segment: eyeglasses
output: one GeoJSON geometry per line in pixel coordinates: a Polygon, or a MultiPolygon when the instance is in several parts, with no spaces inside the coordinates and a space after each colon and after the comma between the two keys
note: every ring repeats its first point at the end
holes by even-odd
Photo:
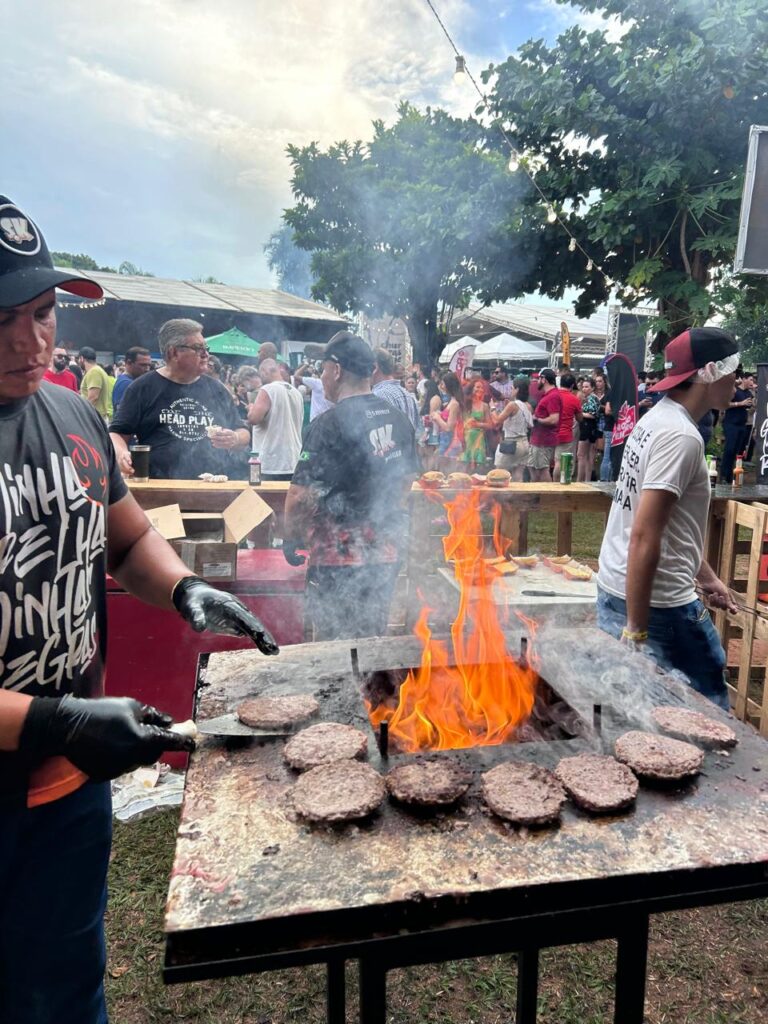
{"type": "Polygon", "coordinates": [[[206,346],[201,346],[193,345],[182,344],[175,346],[178,349],[187,349],[193,351],[199,355],[210,354],[210,349],[206,346]]]}

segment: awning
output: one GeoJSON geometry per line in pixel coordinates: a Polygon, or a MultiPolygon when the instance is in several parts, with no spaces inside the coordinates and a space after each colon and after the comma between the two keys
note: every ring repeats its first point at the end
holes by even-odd
{"type": "Polygon", "coordinates": [[[445,346],[440,354],[438,361],[441,364],[449,364],[453,356],[463,348],[475,349],[480,343],[476,338],[466,335],[451,342],[445,346]]]}
{"type": "Polygon", "coordinates": [[[481,344],[474,350],[473,363],[496,360],[503,361],[511,361],[520,360],[533,363],[538,362],[546,364],[548,360],[546,344],[543,340],[538,342],[526,340],[507,333],[503,333],[481,344]]]}
{"type": "Polygon", "coordinates": [[[257,358],[261,344],[234,326],[227,331],[220,334],[205,338],[205,342],[212,353],[219,355],[232,355],[257,358]]]}

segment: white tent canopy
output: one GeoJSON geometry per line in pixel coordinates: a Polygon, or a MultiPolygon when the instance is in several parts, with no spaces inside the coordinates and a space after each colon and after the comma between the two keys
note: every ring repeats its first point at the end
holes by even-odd
{"type": "Polygon", "coordinates": [[[473,364],[485,361],[521,361],[547,363],[548,359],[545,341],[532,341],[523,339],[507,333],[502,333],[491,339],[480,344],[475,350],[473,358],[473,364]]]}
{"type": "Polygon", "coordinates": [[[465,348],[476,349],[480,344],[477,339],[466,335],[451,342],[445,346],[440,355],[438,361],[441,364],[448,364],[456,353],[465,348]]]}

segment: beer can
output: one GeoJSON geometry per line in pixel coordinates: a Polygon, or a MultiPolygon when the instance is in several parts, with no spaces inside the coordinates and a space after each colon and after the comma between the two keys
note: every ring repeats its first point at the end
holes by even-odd
{"type": "Polygon", "coordinates": [[[561,454],[560,459],[560,484],[569,484],[572,482],[573,468],[573,454],[569,452],[561,454]]]}

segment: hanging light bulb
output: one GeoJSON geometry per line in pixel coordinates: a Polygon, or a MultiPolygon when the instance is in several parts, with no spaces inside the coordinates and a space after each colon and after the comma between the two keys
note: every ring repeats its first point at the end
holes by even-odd
{"type": "Polygon", "coordinates": [[[593,263],[592,259],[588,259],[586,267],[587,272],[589,272],[593,270],[593,263]]]}
{"type": "Polygon", "coordinates": [[[557,215],[555,210],[552,205],[548,205],[547,210],[547,222],[551,224],[555,223],[557,220],[557,215]]]}
{"type": "Polygon", "coordinates": [[[516,151],[513,150],[509,160],[508,166],[508,170],[513,173],[519,168],[519,157],[516,151]]]}
{"type": "Polygon", "coordinates": [[[466,71],[466,63],[465,58],[461,55],[456,55],[456,66],[453,78],[454,83],[458,85],[463,85],[466,81],[467,76],[466,71]]]}
{"type": "Polygon", "coordinates": [[[573,236],[570,240],[568,248],[569,252],[575,252],[577,247],[576,239],[573,236]]]}

